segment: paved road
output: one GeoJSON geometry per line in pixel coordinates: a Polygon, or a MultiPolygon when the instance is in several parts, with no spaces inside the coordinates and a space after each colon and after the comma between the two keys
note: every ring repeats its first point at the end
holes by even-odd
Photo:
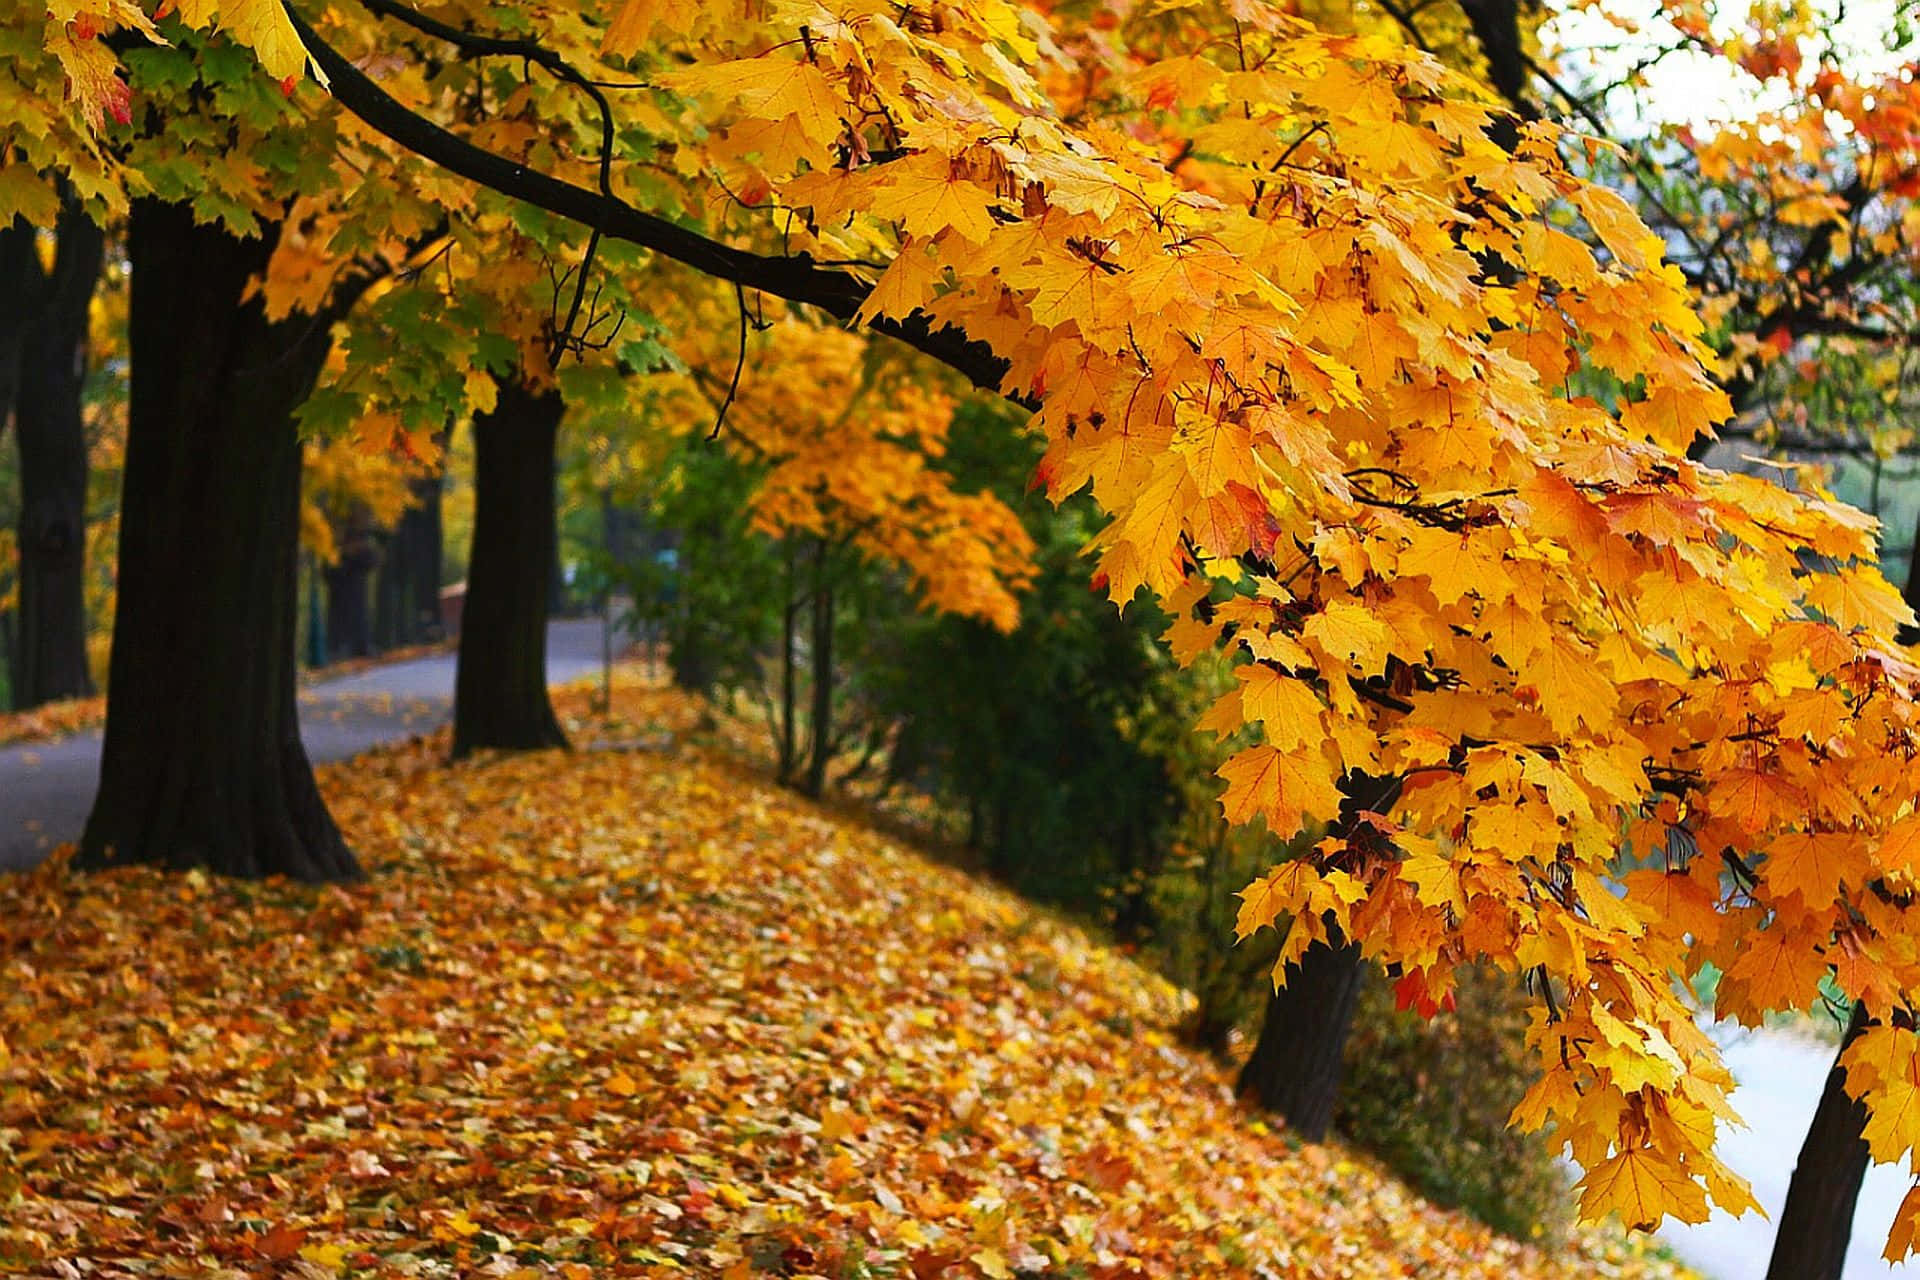
{"type": "MultiPolygon", "coordinates": [[[[1723,1161],[1748,1179],[1770,1218],[1750,1214],[1738,1221],[1722,1213],[1698,1226],[1670,1227],[1660,1233],[1680,1257],[1714,1280],[1750,1280],[1764,1275],[1778,1217],[1797,1156],[1835,1053],[1835,1046],[1782,1032],[1730,1030],[1715,1032],[1738,1085],[1731,1101],[1749,1127],[1723,1134],[1717,1151],[1723,1161]]],[[[1889,1226],[1911,1182],[1897,1165],[1877,1165],[1870,1168],[1858,1202],[1843,1280],[1920,1280],[1920,1264],[1889,1265],[1881,1257],[1889,1226]]]]}
{"type": "MultiPolygon", "coordinates": [[[[301,696],[302,734],[310,756],[317,762],[346,758],[375,745],[441,726],[450,718],[455,659],[449,653],[381,666],[312,685],[301,696]]],[[[56,845],[79,837],[97,782],[101,735],[96,730],[49,743],[0,748],[0,870],[30,866],[56,845]]],[[[601,662],[601,629],[598,620],[562,620],[549,625],[548,681],[563,684],[597,672],[601,662]]]]}

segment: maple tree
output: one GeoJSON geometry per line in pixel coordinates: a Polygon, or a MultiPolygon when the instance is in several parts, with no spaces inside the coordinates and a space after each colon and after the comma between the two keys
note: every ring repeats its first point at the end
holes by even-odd
{"type": "MultiPolygon", "coordinates": [[[[1798,2],[1736,8],[1678,0],[1648,13],[1620,14],[1598,7],[1595,39],[1620,38],[1639,51],[1623,84],[1576,70],[1589,61],[1575,42],[1557,53],[1577,74],[1533,64],[1532,85],[1548,108],[1576,113],[1581,122],[1628,141],[1625,150],[1597,155],[1596,172],[1634,198],[1699,296],[1719,358],[1712,367],[1737,411],[1717,449],[1702,435],[1690,452],[1742,466],[1757,447],[1774,456],[1854,459],[1855,495],[1878,515],[1886,464],[1909,446],[1901,392],[1911,360],[1914,314],[1911,292],[1916,146],[1912,34],[1901,17],[1860,46],[1843,7],[1798,2]],[[1648,86],[1682,60],[1715,87],[1724,104],[1648,132],[1643,120],[1666,116],[1648,86]]],[[[1868,1117],[1835,1065],[1799,1154],[1768,1270],[1771,1278],[1839,1277],[1850,1237],[1852,1202],[1871,1158],[1862,1130],[1868,1117]]],[[[1858,1001],[1837,1013],[1847,1025],[1842,1054],[1869,1021],[1869,1011],[1858,1001]]],[[[1919,561],[1909,565],[1903,593],[1909,604],[1920,602],[1919,561]]]]}
{"type": "MultiPolygon", "coordinates": [[[[772,705],[780,776],[819,797],[843,737],[835,729],[836,673],[835,642],[844,581],[854,569],[904,574],[911,595],[926,609],[982,621],[1005,633],[1019,620],[1017,596],[1032,580],[1033,541],[1017,516],[993,492],[957,493],[942,461],[953,409],[952,396],[922,383],[926,373],[874,351],[858,336],[789,317],[761,319],[759,332],[723,354],[697,338],[684,345],[680,371],[658,374],[639,389],[647,414],[668,431],[708,435],[714,431],[756,476],[745,501],[749,530],[782,544],[784,601],[778,642],[779,692],[772,705]],[[800,749],[801,613],[811,614],[806,629],[807,745],[800,749]],[[744,378],[721,373],[726,361],[754,373],[744,378]]],[[[713,334],[696,320],[687,332],[713,334]]]]}
{"type": "MultiPolygon", "coordinates": [[[[1715,1011],[1743,1019],[1810,1000],[1823,976],[1872,1008],[1897,1010],[1919,982],[1907,929],[1915,672],[1891,643],[1908,612],[1875,572],[1871,523],[1823,497],[1701,467],[1684,450],[1727,413],[1681,280],[1625,200],[1568,169],[1552,126],[1502,125],[1477,92],[1422,55],[1373,36],[1330,35],[1260,6],[1138,74],[1143,110],[1174,112],[1193,149],[1173,170],[1162,133],[1055,115],[1027,65],[1053,53],[1038,14],[983,0],[933,15],[881,5],[587,5],[544,28],[579,82],[643,74],[644,143],[698,126],[707,139],[687,178],[712,174],[714,194],[693,226],[651,213],[645,185],[586,187],[497,156],[400,103],[330,41],[366,42],[365,28],[311,29],[297,9],[239,5],[270,74],[297,74],[305,47],[343,105],[401,144],[472,180],[724,279],[861,321],[1036,407],[1050,493],[1090,489],[1112,519],[1098,540],[1101,573],[1116,600],[1147,587],[1173,610],[1176,654],[1226,646],[1245,663],[1208,723],[1261,736],[1224,764],[1226,814],[1282,835],[1343,817],[1309,857],[1281,866],[1245,893],[1243,932],[1290,917],[1282,965],[1338,930],[1435,1001],[1468,959],[1537,975],[1542,1076],[1516,1118],[1553,1124],[1586,1169],[1581,1208],[1639,1225],[1751,1204],[1746,1188],[1710,1154],[1731,1081],[1669,980],[1710,961],[1724,971],[1715,1011]],[[1613,376],[1618,390],[1599,400],[1570,386],[1576,366],[1613,376]],[[1566,233],[1549,214],[1584,221],[1595,244],[1566,233]]],[[[1877,1152],[1910,1152],[1914,1030],[1882,1020],[1851,1051],[1877,1152]]],[[[470,54],[506,51],[475,31],[435,21],[427,32],[470,54]]],[[[418,16],[383,0],[376,11],[423,28],[418,16]]],[[[1912,1205],[1891,1243],[1911,1242],[1912,1205]]]]}
{"type": "MultiPolygon", "coordinates": [[[[300,250],[301,227],[288,221],[289,204],[328,185],[338,137],[324,119],[304,124],[303,146],[277,147],[264,139],[296,118],[289,94],[261,81],[248,54],[215,41],[201,46],[178,34],[175,44],[128,50],[126,57],[146,95],[142,125],[109,150],[63,134],[58,121],[9,141],[32,162],[35,144],[65,147],[60,172],[94,217],[124,219],[133,280],[127,322],[131,375],[108,708],[100,785],[82,842],[87,862],[151,861],[323,878],[355,874],[354,864],[314,788],[295,723],[293,654],[300,447],[293,414],[312,387],[331,343],[330,308],[342,307],[402,256],[386,238],[334,266],[315,315],[291,314],[257,287],[278,249],[300,250]],[[232,149],[209,158],[201,142],[217,121],[232,149]],[[182,306],[208,318],[190,331],[177,322],[182,306]]],[[[20,103],[58,102],[59,63],[46,57],[11,60],[6,74],[26,84],[20,103]]],[[[14,183],[8,196],[31,203],[34,189],[14,183]]],[[[9,16],[9,37],[39,20],[9,16]]]]}

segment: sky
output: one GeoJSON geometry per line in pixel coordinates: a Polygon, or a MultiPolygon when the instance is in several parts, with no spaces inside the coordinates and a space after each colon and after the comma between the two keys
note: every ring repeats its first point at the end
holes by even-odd
{"type": "MultiPolygon", "coordinates": [[[[1740,118],[1774,105],[1754,98],[1752,81],[1724,62],[1700,53],[1684,52],[1664,58],[1647,76],[1648,88],[1632,106],[1622,97],[1609,114],[1616,120],[1638,119],[1649,130],[1665,124],[1688,124],[1699,127],[1740,118]]],[[[1656,0],[1607,0],[1606,10],[1647,24],[1645,34],[1629,36],[1593,9],[1558,2],[1542,33],[1544,46],[1573,81],[1614,79],[1647,53],[1674,40],[1673,29],[1657,17],[1660,7],[1656,0]]],[[[1896,0],[1817,0],[1835,18],[1824,26],[1845,64],[1858,76],[1891,71],[1903,60],[1890,46],[1896,0]]],[[[1731,34],[1744,28],[1751,6],[1738,0],[1716,4],[1715,34],[1731,34]]]]}

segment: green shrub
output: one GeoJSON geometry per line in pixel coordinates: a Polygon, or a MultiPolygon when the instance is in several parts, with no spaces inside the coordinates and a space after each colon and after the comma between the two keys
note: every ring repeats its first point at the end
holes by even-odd
{"type": "Polygon", "coordinates": [[[1528,1087],[1534,1065],[1523,1043],[1530,997],[1511,976],[1470,969],[1461,973],[1454,1010],[1427,1019],[1397,1008],[1392,983],[1375,977],[1364,988],[1346,1055],[1346,1071],[1335,1123],[1355,1144],[1370,1150],[1435,1202],[1463,1209],[1502,1233],[1525,1240],[1556,1236],[1564,1227],[1568,1179],[1541,1134],[1521,1134],[1507,1127],[1507,1118],[1528,1087]]]}

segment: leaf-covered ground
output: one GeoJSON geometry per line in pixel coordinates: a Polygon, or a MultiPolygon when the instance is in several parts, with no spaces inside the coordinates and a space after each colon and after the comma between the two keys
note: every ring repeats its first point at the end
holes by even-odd
{"type": "Polygon", "coordinates": [[[97,696],[56,701],[25,711],[0,713],[0,747],[23,743],[50,741],[103,724],[105,716],[105,697],[97,696]]]}
{"type": "Polygon", "coordinates": [[[1074,930],[872,831],[795,800],[724,757],[688,743],[701,710],[677,695],[629,682],[610,722],[581,735],[633,745],[443,767],[438,740],[374,754],[323,774],[328,795],[372,874],[364,886],[315,890],[133,872],[74,878],[59,863],[0,880],[0,1272],[66,1276],[903,1276],[1666,1277],[1677,1272],[1609,1237],[1584,1235],[1556,1256],[1512,1243],[1424,1201],[1339,1146],[1295,1148],[1233,1106],[1224,1069],[1172,1042],[1179,993],[1074,930]]]}

